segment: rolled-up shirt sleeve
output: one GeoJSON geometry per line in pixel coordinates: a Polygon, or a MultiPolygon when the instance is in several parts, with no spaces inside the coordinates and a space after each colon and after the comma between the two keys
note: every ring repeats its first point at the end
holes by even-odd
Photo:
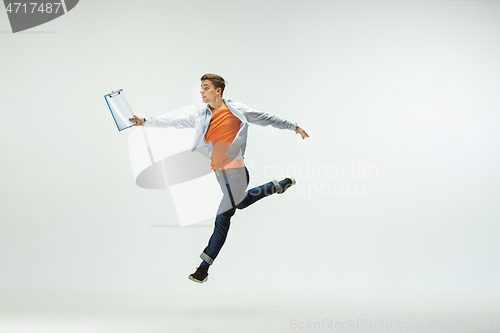
{"type": "Polygon", "coordinates": [[[297,124],[285,119],[270,113],[266,112],[259,111],[249,108],[242,104],[240,104],[245,111],[247,118],[248,122],[254,124],[261,126],[266,126],[270,125],[276,128],[283,129],[287,129],[294,130],[297,128],[297,124]]]}
{"type": "Polygon", "coordinates": [[[180,129],[187,128],[195,128],[195,123],[197,112],[192,112],[186,114],[177,116],[171,115],[166,114],[154,117],[145,117],[146,121],[143,127],[172,127],[180,129]]]}

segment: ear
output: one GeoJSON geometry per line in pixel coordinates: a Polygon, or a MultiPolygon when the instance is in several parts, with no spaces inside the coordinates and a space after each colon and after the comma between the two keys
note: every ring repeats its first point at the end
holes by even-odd
{"type": "Polygon", "coordinates": [[[218,87],[216,91],[218,91],[216,92],[220,94],[222,90],[220,87],[219,88],[218,87]]]}

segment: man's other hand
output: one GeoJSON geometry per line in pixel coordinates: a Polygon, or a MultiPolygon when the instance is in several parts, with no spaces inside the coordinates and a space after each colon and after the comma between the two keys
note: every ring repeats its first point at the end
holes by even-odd
{"type": "Polygon", "coordinates": [[[145,122],[145,118],[139,117],[135,115],[132,115],[134,116],[128,119],[131,121],[136,121],[136,124],[132,126],[143,126],[145,122]]]}
{"type": "Polygon", "coordinates": [[[303,139],[308,138],[309,136],[301,127],[297,126],[296,130],[295,128],[295,133],[299,134],[301,135],[303,139]]]}

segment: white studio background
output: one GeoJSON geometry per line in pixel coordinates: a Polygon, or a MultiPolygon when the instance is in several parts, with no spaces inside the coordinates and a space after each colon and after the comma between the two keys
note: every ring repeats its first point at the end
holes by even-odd
{"type": "Polygon", "coordinates": [[[11,34],[6,12],[0,12],[0,107],[3,123],[0,204],[0,332],[84,331],[121,332],[126,330],[192,332],[200,331],[285,332],[322,319],[420,320],[427,324],[437,320],[498,321],[499,271],[499,199],[500,51],[500,1],[99,1],[86,0],[60,18],[24,32],[11,34]],[[128,131],[118,132],[102,95],[123,88],[136,115],[152,116],[199,102],[199,78],[206,73],[219,73],[229,82],[225,97],[299,123],[311,136],[305,141],[291,131],[251,126],[246,157],[252,186],[293,173],[299,183],[285,195],[267,198],[234,216],[228,238],[204,285],[194,284],[186,278],[200,263],[199,257],[212,231],[211,227],[175,228],[177,222],[171,196],[167,190],[145,190],[134,185],[127,145],[128,131]]]}

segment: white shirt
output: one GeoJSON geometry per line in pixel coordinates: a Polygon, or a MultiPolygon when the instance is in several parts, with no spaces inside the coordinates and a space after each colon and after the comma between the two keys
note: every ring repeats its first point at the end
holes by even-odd
{"type": "MultiPolygon", "coordinates": [[[[223,99],[229,110],[241,121],[240,128],[228,150],[227,156],[233,159],[244,158],[246,146],[248,127],[249,123],[264,126],[272,125],[274,128],[296,130],[297,124],[284,119],[272,114],[251,109],[243,104],[223,99]]],[[[179,116],[166,115],[146,118],[145,127],[172,127],[181,129],[184,128],[191,128],[195,129],[195,134],[192,146],[192,152],[198,151],[210,158],[213,147],[212,142],[206,143],[205,136],[212,117],[212,112],[208,106],[206,108],[179,116]]]]}

